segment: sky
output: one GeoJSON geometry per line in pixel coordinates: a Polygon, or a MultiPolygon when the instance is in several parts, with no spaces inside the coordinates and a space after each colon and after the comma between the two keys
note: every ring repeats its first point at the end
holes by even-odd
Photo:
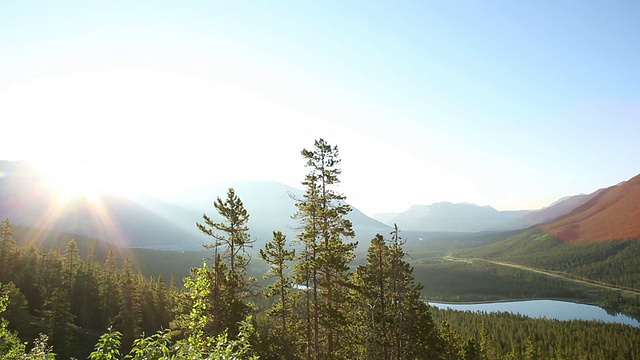
{"type": "Polygon", "coordinates": [[[228,180],[273,180],[298,188],[307,171],[299,151],[312,148],[314,139],[323,138],[340,149],[342,173],[339,189],[350,204],[369,215],[407,210],[413,204],[425,205],[441,201],[468,202],[503,210],[539,209],[567,195],[590,193],[640,174],[640,1],[321,1],[4,1],[0,3],[0,160],[31,160],[62,187],[107,189],[129,195],[178,196],[188,188],[228,180]]]}

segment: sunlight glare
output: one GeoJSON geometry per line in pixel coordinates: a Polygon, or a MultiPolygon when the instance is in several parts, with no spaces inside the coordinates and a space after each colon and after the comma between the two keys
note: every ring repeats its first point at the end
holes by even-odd
{"type": "Polygon", "coordinates": [[[62,163],[53,164],[49,162],[47,165],[39,164],[38,167],[49,185],[53,188],[57,195],[59,201],[63,203],[78,197],[83,197],[90,200],[97,200],[100,194],[110,193],[112,190],[109,185],[109,180],[102,176],[102,174],[94,169],[76,165],[66,165],[62,163]]]}

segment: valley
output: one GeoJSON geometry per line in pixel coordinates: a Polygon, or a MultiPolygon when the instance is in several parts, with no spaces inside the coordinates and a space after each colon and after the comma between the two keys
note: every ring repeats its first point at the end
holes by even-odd
{"type": "MultiPolygon", "coordinates": [[[[503,213],[491,208],[467,204],[442,203],[412,207],[407,213],[371,218],[354,208],[344,214],[354,232],[353,257],[344,269],[359,278],[361,271],[371,265],[373,251],[382,244],[400,249],[410,277],[415,283],[415,300],[457,303],[484,303],[539,299],[553,299],[600,306],[610,313],[622,313],[640,320],[640,234],[636,233],[635,195],[639,190],[637,177],[627,182],[586,195],[564,198],[540,210],[503,213]],[[590,222],[617,216],[624,210],[623,222],[610,221],[612,238],[597,240],[576,231],[566,238],[566,229],[590,228],[590,222]],[[404,219],[412,224],[408,229],[392,227],[404,219]]],[[[256,295],[274,286],[264,275],[273,271],[274,265],[263,259],[265,247],[280,236],[292,252],[303,255],[306,248],[300,237],[300,226],[294,217],[305,194],[302,190],[274,182],[244,182],[218,184],[186,194],[181,200],[142,198],[134,200],[113,195],[88,199],[68,199],[60,205],[52,191],[22,164],[0,163],[4,174],[19,174],[0,178],[0,216],[13,220],[4,226],[3,248],[18,255],[14,268],[17,278],[4,271],[1,277],[23,287],[28,305],[17,313],[12,307],[6,318],[31,316],[34,322],[41,324],[32,329],[15,328],[27,336],[34,337],[36,331],[49,331],[41,314],[52,309],[53,289],[43,285],[34,286],[29,273],[29,260],[40,267],[59,257],[58,270],[70,265],[67,261],[77,262],[86,286],[94,286],[92,296],[109,297],[104,276],[89,280],[93,273],[117,273],[117,279],[130,278],[128,288],[119,289],[122,303],[112,308],[104,304],[98,314],[113,318],[131,342],[135,334],[117,309],[127,302],[127,291],[149,298],[141,302],[140,329],[152,330],[159,325],[176,327],[180,305],[169,299],[173,296],[185,296],[200,272],[215,266],[217,253],[202,246],[223,239],[202,234],[194,224],[203,222],[203,212],[222,225],[226,216],[216,213],[222,203],[211,201],[232,187],[243,197],[242,208],[246,205],[247,238],[252,240],[240,259],[246,267],[243,277],[251,279],[256,295]],[[132,291],[133,283],[139,283],[140,290],[132,291]]],[[[95,334],[103,328],[89,325],[91,317],[81,312],[76,303],[86,295],[77,293],[70,304],[76,328],[95,334]]],[[[65,330],[77,345],[64,351],[87,354],[86,344],[95,341],[65,330]]],[[[448,318],[438,327],[439,336],[447,335],[446,325],[461,316],[446,310],[431,309],[432,314],[448,318]]],[[[252,302],[260,314],[276,304],[272,300],[256,296],[252,302]]],[[[281,263],[283,268],[292,266],[280,276],[295,273],[295,264],[290,260],[281,263]]],[[[9,287],[11,301],[19,301],[21,291],[9,287]]],[[[487,324],[502,321],[498,314],[484,319],[487,324]]],[[[49,277],[38,269],[39,283],[49,277]]],[[[482,333],[477,332],[467,340],[482,339],[482,333]]],[[[55,337],[52,343],[60,348],[62,340],[55,337]]],[[[552,326],[541,320],[535,320],[539,326],[552,326]]],[[[60,285],[69,286],[63,275],[60,285]]],[[[349,206],[340,200],[336,206],[349,206]]],[[[360,287],[371,286],[361,282],[360,287]]],[[[468,330],[457,329],[462,334],[468,330]]]]}

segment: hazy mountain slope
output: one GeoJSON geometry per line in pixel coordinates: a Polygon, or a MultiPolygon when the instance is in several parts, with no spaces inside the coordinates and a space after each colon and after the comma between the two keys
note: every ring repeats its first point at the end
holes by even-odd
{"type": "Polygon", "coordinates": [[[384,224],[391,226],[393,225],[395,220],[400,214],[401,213],[394,212],[390,212],[388,213],[377,213],[372,216],[372,218],[384,224]]]}
{"type": "Polygon", "coordinates": [[[393,217],[389,213],[378,219],[386,219],[389,226],[395,223],[401,228],[408,231],[455,231],[464,232],[497,231],[509,230],[527,227],[531,224],[521,219],[529,211],[499,211],[489,206],[479,206],[474,204],[462,203],[455,204],[448,202],[442,202],[429,205],[415,205],[406,211],[393,217]]]}
{"type": "MultiPolygon", "coordinates": [[[[28,163],[0,161],[0,218],[9,218],[13,224],[46,230],[71,233],[103,240],[122,247],[145,247],[167,249],[201,249],[202,244],[212,241],[196,229],[196,222],[202,222],[203,212],[217,220],[221,220],[212,204],[218,196],[225,200],[228,188],[233,186],[250,214],[249,226],[251,235],[256,239],[256,249],[271,239],[273,231],[280,230],[293,240],[297,232],[298,222],[291,217],[298,211],[294,203],[303,198],[304,191],[275,182],[257,181],[243,181],[214,184],[185,192],[181,195],[163,199],[156,198],[130,199],[113,195],[105,195],[91,199],[80,197],[60,202],[55,192],[28,163]]],[[[366,216],[356,209],[347,216],[352,222],[357,235],[356,240],[365,245],[377,233],[389,233],[390,227],[366,216]]]]}
{"type": "Polygon", "coordinates": [[[106,241],[122,247],[145,247],[194,248],[199,243],[197,238],[174,225],[153,212],[126,198],[117,196],[102,196],[92,199],[80,197],[61,202],[52,188],[25,162],[13,162],[1,161],[0,166],[0,204],[0,218],[9,218],[13,224],[38,229],[70,233],[106,241]]]}
{"type": "Polygon", "coordinates": [[[594,197],[568,214],[552,222],[540,227],[547,233],[565,242],[581,242],[636,238],[640,238],[640,174],[629,180],[614,186],[598,191],[594,197]]]}
{"type": "Polygon", "coordinates": [[[562,216],[567,214],[596,196],[601,190],[599,190],[589,195],[583,194],[565,197],[540,210],[534,211],[523,216],[523,220],[524,220],[533,225],[541,224],[550,222],[562,216]]]}
{"type": "MultiPolygon", "coordinates": [[[[212,205],[217,197],[225,199],[228,188],[233,187],[236,193],[240,198],[250,215],[248,226],[251,234],[256,240],[256,246],[261,246],[272,238],[273,231],[282,231],[290,240],[294,240],[299,224],[292,216],[297,212],[296,201],[303,199],[304,191],[277,182],[267,181],[239,181],[219,183],[193,190],[172,201],[165,199],[161,201],[149,199],[139,200],[143,204],[165,218],[171,219],[185,230],[200,237],[202,243],[211,241],[197,231],[195,223],[202,222],[203,212],[217,221],[221,219],[212,205]]],[[[386,234],[392,229],[388,226],[371,218],[354,208],[348,217],[352,222],[357,241],[368,241],[377,233],[386,234]]]]}

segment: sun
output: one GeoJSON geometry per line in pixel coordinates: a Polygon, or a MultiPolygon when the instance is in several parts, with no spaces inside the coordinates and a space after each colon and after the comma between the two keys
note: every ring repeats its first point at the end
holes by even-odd
{"type": "Polygon", "coordinates": [[[46,182],[55,192],[59,201],[64,203],[77,198],[83,198],[91,200],[97,200],[101,195],[113,193],[115,189],[113,182],[105,176],[103,172],[98,170],[92,166],[82,166],[78,164],[55,163],[49,162],[45,164],[38,164],[38,168],[46,182]]]}

